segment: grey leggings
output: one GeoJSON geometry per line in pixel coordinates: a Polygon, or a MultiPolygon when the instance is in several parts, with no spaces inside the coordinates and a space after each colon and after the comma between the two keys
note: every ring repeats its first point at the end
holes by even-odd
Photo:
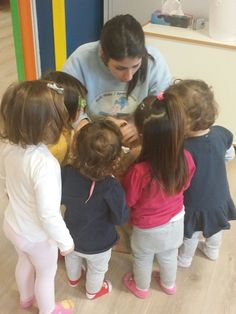
{"type": "Polygon", "coordinates": [[[80,253],[75,251],[65,256],[65,262],[67,274],[70,280],[76,280],[80,278],[82,269],[82,265],[83,259],[86,260],[87,265],[86,276],[86,291],[91,294],[97,293],[101,288],[104,280],[105,274],[108,269],[108,264],[111,257],[111,248],[109,250],[101,253],[95,254],[86,254],[80,253]]]}
{"type": "Polygon", "coordinates": [[[133,270],[136,286],[141,289],[148,289],[150,286],[153,262],[155,256],[159,265],[161,282],[167,287],[173,286],[175,282],[177,269],[177,259],[178,249],[183,241],[183,217],[179,220],[175,221],[150,229],[141,229],[134,226],[131,238],[131,246],[134,260],[133,263],[133,270]]]}

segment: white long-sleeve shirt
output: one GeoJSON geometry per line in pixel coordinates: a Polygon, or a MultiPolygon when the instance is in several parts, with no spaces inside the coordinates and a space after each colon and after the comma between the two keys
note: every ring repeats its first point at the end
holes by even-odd
{"type": "Polygon", "coordinates": [[[5,218],[8,223],[16,233],[32,242],[40,242],[50,238],[55,241],[61,251],[65,251],[71,249],[73,245],[73,241],[61,215],[60,209],[61,193],[61,182],[60,167],[58,162],[51,154],[45,144],[27,146],[25,149],[18,145],[6,143],[0,143],[0,172],[1,186],[6,189],[6,193],[8,194],[9,200],[5,213],[5,218]]]}

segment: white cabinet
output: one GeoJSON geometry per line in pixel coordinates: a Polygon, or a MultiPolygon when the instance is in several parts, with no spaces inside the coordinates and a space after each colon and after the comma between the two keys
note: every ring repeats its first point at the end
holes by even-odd
{"type": "Polygon", "coordinates": [[[234,134],[234,142],[236,145],[236,43],[231,43],[221,42],[211,39],[208,35],[207,29],[198,31],[175,27],[151,24],[149,23],[143,27],[146,38],[146,43],[159,49],[167,61],[174,78],[179,78],[184,79],[188,78],[195,79],[201,79],[205,81],[213,87],[216,100],[219,105],[219,116],[216,123],[226,127],[234,134]]]}

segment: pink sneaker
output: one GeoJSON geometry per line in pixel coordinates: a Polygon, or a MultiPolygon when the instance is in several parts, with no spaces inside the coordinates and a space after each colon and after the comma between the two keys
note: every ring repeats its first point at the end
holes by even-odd
{"type": "Polygon", "coordinates": [[[72,314],[74,306],[73,302],[70,300],[64,300],[62,301],[58,303],[57,302],[55,308],[51,314],[72,314]]]}
{"type": "Polygon", "coordinates": [[[152,273],[153,279],[154,277],[157,281],[162,291],[169,295],[173,295],[176,294],[176,284],[174,283],[173,287],[169,288],[164,286],[161,281],[160,276],[160,272],[158,271],[153,271],[152,273]]]}
{"type": "Polygon", "coordinates": [[[111,292],[112,288],[112,285],[110,281],[108,280],[104,280],[102,287],[98,292],[94,294],[89,294],[91,293],[86,292],[86,295],[88,299],[93,300],[102,296],[110,292],[111,292]]]}
{"type": "Polygon", "coordinates": [[[126,273],[123,278],[123,283],[127,289],[128,289],[136,296],[143,299],[147,298],[150,294],[151,293],[147,290],[142,290],[136,287],[135,281],[133,277],[132,273],[128,272],[130,273],[126,273]]]}
{"type": "Polygon", "coordinates": [[[20,306],[22,309],[26,309],[32,306],[35,302],[35,298],[34,296],[29,299],[24,301],[20,301],[20,306]]]}

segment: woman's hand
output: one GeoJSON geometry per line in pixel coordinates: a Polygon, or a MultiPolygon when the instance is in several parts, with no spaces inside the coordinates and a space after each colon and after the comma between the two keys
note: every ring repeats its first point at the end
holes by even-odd
{"type": "Polygon", "coordinates": [[[119,127],[122,134],[122,143],[126,146],[130,146],[131,144],[139,139],[138,132],[135,126],[132,122],[127,122],[126,120],[114,118],[115,117],[110,117],[107,119],[110,119],[112,121],[119,127]]]}
{"type": "Polygon", "coordinates": [[[133,143],[137,141],[139,138],[137,129],[134,124],[130,123],[127,123],[127,124],[120,127],[120,128],[122,135],[122,142],[125,146],[129,146],[133,143]]]}

